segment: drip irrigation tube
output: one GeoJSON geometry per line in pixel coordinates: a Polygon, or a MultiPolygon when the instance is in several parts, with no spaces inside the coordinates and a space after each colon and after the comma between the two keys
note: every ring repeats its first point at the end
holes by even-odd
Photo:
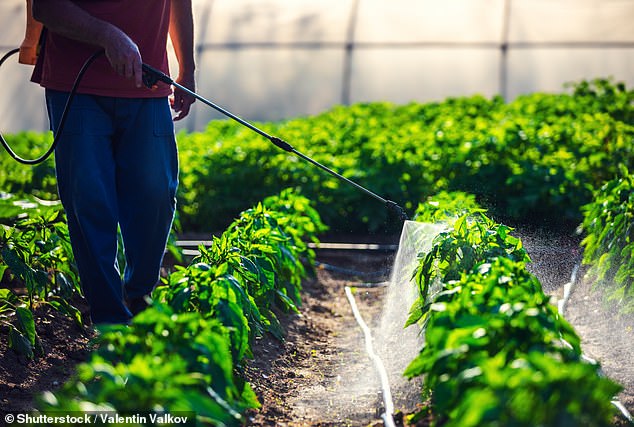
{"type": "Polygon", "coordinates": [[[384,411],[381,417],[386,427],[395,427],[395,423],[393,418],[394,410],[394,406],[387,372],[383,363],[380,357],[374,350],[371,332],[360,313],[350,287],[346,286],[345,289],[346,296],[351,307],[354,317],[364,334],[366,351],[373,362],[376,370],[379,375],[384,405],[384,411]]]}
{"type": "MultiPolygon", "coordinates": [[[[307,246],[312,249],[323,250],[344,250],[375,251],[382,251],[389,252],[398,250],[398,244],[357,243],[324,242],[316,243],[308,242],[307,246]]],[[[181,247],[197,247],[201,245],[206,246],[211,246],[214,242],[211,240],[177,240],[174,245],[181,247]]]]}
{"type": "Polygon", "coordinates": [[[616,407],[621,413],[629,422],[630,423],[634,425],[634,419],[625,406],[620,401],[615,399],[611,401],[612,405],[616,407]]]}
{"type": "Polygon", "coordinates": [[[573,289],[577,281],[578,272],[580,268],[581,264],[581,259],[575,263],[572,271],[570,280],[564,286],[564,295],[562,299],[558,301],[558,310],[563,316],[565,312],[565,307],[569,299],[573,289]]]}
{"type": "MultiPolygon", "coordinates": [[[[316,260],[315,265],[316,268],[328,271],[359,277],[384,277],[389,274],[386,270],[367,272],[340,267],[330,264],[317,261],[316,260]]],[[[385,283],[384,281],[380,283],[385,283]]]]}
{"type": "MultiPolygon", "coordinates": [[[[315,266],[316,268],[353,276],[367,278],[382,278],[389,275],[389,270],[381,270],[366,272],[337,266],[327,263],[316,261],[315,266]]],[[[326,249],[343,250],[361,250],[365,251],[382,250],[393,250],[392,245],[366,244],[361,244],[357,245],[353,244],[325,243],[326,249]]],[[[207,240],[180,240],[175,242],[176,246],[182,248],[196,248],[202,245],[208,247],[214,242],[207,240]]],[[[200,255],[199,249],[182,249],[182,253],[186,256],[196,256],[200,255]]],[[[387,282],[367,283],[363,285],[357,285],[357,287],[374,287],[385,286],[387,282]]],[[[322,248],[322,243],[316,246],[309,244],[309,247],[316,248],[322,248]]]]}
{"type": "Polygon", "coordinates": [[[398,249],[398,244],[386,244],[364,243],[335,243],[321,242],[317,244],[310,242],[309,241],[308,245],[311,249],[328,250],[350,250],[373,251],[386,251],[384,252],[397,251],[398,249]]]}
{"type": "Polygon", "coordinates": [[[383,281],[381,282],[371,282],[355,283],[354,287],[357,288],[367,289],[382,288],[388,287],[391,283],[387,281],[383,281]]]}

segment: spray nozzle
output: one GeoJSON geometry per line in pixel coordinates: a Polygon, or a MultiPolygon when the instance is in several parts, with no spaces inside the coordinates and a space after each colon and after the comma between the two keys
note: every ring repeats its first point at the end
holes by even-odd
{"type": "Polygon", "coordinates": [[[410,220],[407,214],[403,208],[396,203],[390,200],[387,200],[386,203],[387,207],[392,211],[397,214],[402,221],[410,220]]]}

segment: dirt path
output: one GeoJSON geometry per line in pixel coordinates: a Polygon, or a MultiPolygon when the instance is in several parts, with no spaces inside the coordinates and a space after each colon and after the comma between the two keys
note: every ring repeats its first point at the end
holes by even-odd
{"type": "Polygon", "coordinates": [[[27,412],[33,408],[33,397],[43,392],[59,388],[75,371],[76,365],[86,360],[89,354],[90,340],[93,334],[85,329],[82,329],[69,318],[64,316],[47,306],[41,306],[35,312],[37,332],[42,342],[45,355],[34,360],[30,360],[20,356],[14,351],[8,348],[8,338],[3,327],[0,335],[0,419],[4,420],[4,415],[8,412],[27,412]]]}
{"type": "MultiPolygon", "coordinates": [[[[383,410],[379,379],[366,353],[363,335],[354,318],[344,291],[345,286],[362,286],[365,282],[363,278],[320,269],[317,273],[317,280],[310,280],[304,286],[305,293],[301,316],[289,318],[286,342],[282,344],[271,342],[261,342],[255,347],[256,358],[249,370],[249,378],[264,405],[261,411],[251,417],[249,426],[356,426],[383,425],[380,416],[383,410]]],[[[379,327],[381,310],[386,291],[386,287],[356,288],[355,300],[368,326],[375,329],[379,327]]],[[[396,409],[405,413],[414,411],[419,398],[416,385],[410,383],[407,388],[415,393],[397,388],[393,390],[396,409]]],[[[386,268],[379,266],[389,260],[385,254],[364,255],[350,263],[340,256],[337,261],[361,269],[386,268]]]]}
{"type": "Polygon", "coordinates": [[[630,413],[634,413],[634,315],[621,315],[616,304],[607,304],[598,290],[593,290],[590,282],[585,276],[586,270],[582,265],[573,277],[572,273],[576,265],[580,263],[582,253],[579,244],[579,238],[564,236],[525,233],[521,238],[533,261],[529,268],[540,280],[545,291],[558,301],[564,297],[564,285],[574,279],[575,283],[564,307],[564,316],[572,325],[582,339],[582,347],[584,354],[600,363],[604,374],[622,385],[624,389],[617,397],[630,413]]]}
{"type": "Polygon", "coordinates": [[[621,384],[624,388],[618,397],[632,415],[634,413],[634,320],[632,315],[626,316],[619,313],[619,307],[615,304],[607,304],[598,291],[593,290],[589,281],[583,279],[583,271],[580,281],[573,290],[565,310],[565,315],[582,338],[582,346],[585,354],[601,363],[603,373],[621,384]]]}

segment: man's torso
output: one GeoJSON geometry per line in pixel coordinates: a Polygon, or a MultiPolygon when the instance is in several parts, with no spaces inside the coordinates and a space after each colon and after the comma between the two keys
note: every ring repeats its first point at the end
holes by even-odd
{"type": "MultiPolygon", "coordinates": [[[[139,48],[143,62],[168,73],[166,43],[169,26],[170,0],[73,0],[76,4],[97,18],[109,22],[122,30],[136,43],[139,48]]],[[[39,59],[33,80],[50,89],[62,91],[69,91],[79,71],[88,58],[101,48],[75,41],[48,31],[46,38],[43,57],[39,59]]],[[[158,89],[136,88],[134,80],[116,74],[104,54],[93,63],[83,79],[78,92],[103,96],[128,97],[160,97],[169,95],[172,91],[167,85],[160,83],[158,89]]]]}

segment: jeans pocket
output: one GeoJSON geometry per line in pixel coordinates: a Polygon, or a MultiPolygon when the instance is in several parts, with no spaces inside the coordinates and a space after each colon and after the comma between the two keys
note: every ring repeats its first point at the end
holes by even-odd
{"type": "Polygon", "coordinates": [[[154,120],[154,134],[157,136],[169,136],[174,134],[174,126],[169,105],[167,98],[159,98],[155,99],[152,99],[154,120]]]}

